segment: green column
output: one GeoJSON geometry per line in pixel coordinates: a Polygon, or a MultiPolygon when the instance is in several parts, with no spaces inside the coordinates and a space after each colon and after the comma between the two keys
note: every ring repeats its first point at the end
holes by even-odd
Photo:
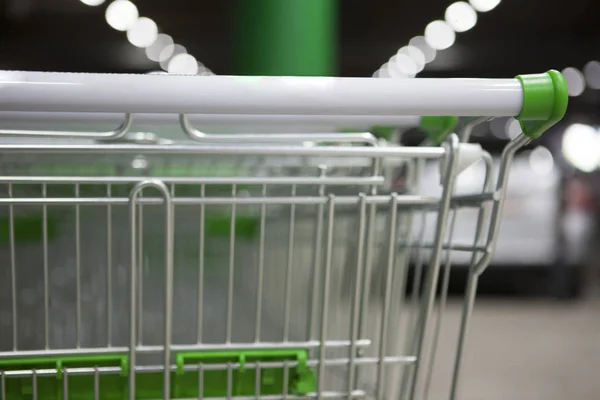
{"type": "Polygon", "coordinates": [[[333,76],[337,74],[337,66],[338,0],[236,0],[234,4],[233,15],[234,47],[234,70],[236,74],[245,75],[333,76]]]}

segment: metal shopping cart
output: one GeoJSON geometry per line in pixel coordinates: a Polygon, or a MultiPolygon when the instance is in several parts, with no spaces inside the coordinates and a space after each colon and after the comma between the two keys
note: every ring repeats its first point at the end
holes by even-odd
{"type": "Polygon", "coordinates": [[[252,399],[335,398],[419,398],[430,383],[427,351],[436,344],[427,339],[443,252],[447,250],[472,252],[472,262],[449,397],[455,397],[465,336],[478,278],[489,261],[498,229],[509,165],[514,152],[562,118],[566,109],[566,84],[558,72],[500,80],[389,80],[329,78],[154,76],[1,72],[0,112],[23,113],[129,113],[120,129],[106,133],[2,130],[4,141],[0,142],[0,221],[3,225],[0,240],[0,399],[127,399],[211,398],[252,399]],[[507,145],[496,183],[489,162],[481,194],[453,195],[454,177],[474,162],[487,159],[485,151],[450,134],[441,146],[406,147],[389,145],[367,134],[203,134],[192,125],[205,117],[187,118],[187,114],[210,116],[216,126],[232,119],[324,119],[350,121],[367,115],[369,124],[385,124],[398,115],[518,116],[524,133],[507,145]],[[133,114],[177,114],[186,140],[130,132],[133,114]],[[452,243],[445,240],[453,209],[475,206],[480,212],[473,243],[452,243]],[[423,291],[413,310],[405,299],[408,264],[421,249],[430,252],[423,291]],[[442,195],[430,198],[419,193],[419,159],[439,161],[442,195]],[[414,215],[431,210],[437,213],[436,233],[431,243],[420,243],[413,227],[414,215]],[[401,186],[384,173],[401,165],[407,173],[401,186]]]}

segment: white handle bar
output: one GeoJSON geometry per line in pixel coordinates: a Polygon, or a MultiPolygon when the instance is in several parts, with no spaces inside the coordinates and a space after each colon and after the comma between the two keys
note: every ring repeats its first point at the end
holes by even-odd
{"type": "Polygon", "coordinates": [[[518,79],[409,79],[278,77],[193,76],[65,73],[2,71],[0,75],[0,111],[139,113],[312,115],[361,115],[382,116],[405,115],[442,116],[519,116],[523,101],[523,89],[518,79]]]}

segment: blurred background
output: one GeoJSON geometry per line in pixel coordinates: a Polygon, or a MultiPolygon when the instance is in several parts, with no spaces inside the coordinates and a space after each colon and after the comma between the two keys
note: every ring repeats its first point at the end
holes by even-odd
{"type": "MultiPolygon", "coordinates": [[[[493,263],[482,279],[467,357],[464,399],[561,399],[565,398],[600,399],[600,383],[597,378],[600,362],[600,304],[595,288],[600,280],[600,217],[600,4],[599,0],[475,0],[454,2],[449,0],[203,0],[0,0],[0,69],[81,72],[203,74],[370,76],[391,79],[410,79],[422,77],[508,77],[558,68],[567,77],[571,99],[567,117],[541,140],[536,141],[517,156],[511,177],[501,235],[493,263]]],[[[477,127],[473,139],[496,155],[519,130],[513,119],[498,119],[477,127]]],[[[455,292],[460,293],[465,280],[459,264],[453,276],[455,292]]],[[[459,308],[449,312],[449,323],[457,323],[459,308]]],[[[458,184],[468,185],[470,175],[465,173],[458,184]]],[[[451,348],[454,339],[446,338],[443,343],[451,348]]],[[[418,134],[408,131],[405,137],[418,134]]]]}

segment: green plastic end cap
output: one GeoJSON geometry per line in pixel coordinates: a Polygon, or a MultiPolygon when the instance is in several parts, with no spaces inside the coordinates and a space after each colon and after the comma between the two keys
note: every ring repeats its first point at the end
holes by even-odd
{"type": "Polygon", "coordinates": [[[568,103],[568,85],[563,75],[554,69],[542,74],[520,75],[515,77],[520,81],[523,91],[523,103],[521,113],[515,118],[519,121],[523,134],[533,139],[539,138],[544,132],[557,123],[563,118],[566,112],[568,103]]]}
{"type": "Polygon", "coordinates": [[[453,132],[458,122],[458,117],[452,116],[422,116],[419,128],[424,131],[430,141],[437,144],[441,143],[449,134],[453,132]]]}

